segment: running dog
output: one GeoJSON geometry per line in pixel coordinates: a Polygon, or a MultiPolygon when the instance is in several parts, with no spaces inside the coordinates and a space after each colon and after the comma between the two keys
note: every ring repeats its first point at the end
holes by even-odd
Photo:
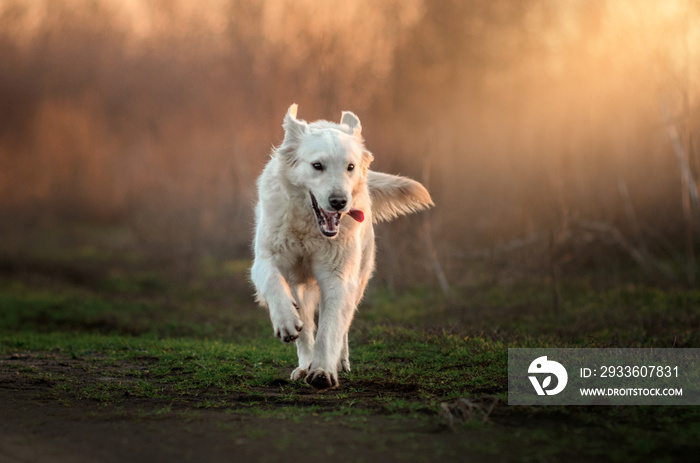
{"type": "Polygon", "coordinates": [[[338,387],[338,371],[350,371],[348,340],[348,330],[374,268],[375,242],[373,224],[430,207],[433,203],[427,190],[420,183],[407,178],[369,170],[373,155],[365,148],[360,120],[351,112],[343,111],[340,123],[321,121],[310,123],[297,119],[297,104],[292,104],[283,120],[284,140],[273,152],[257,183],[258,199],[255,209],[254,261],[251,271],[257,302],[268,309],[275,335],[285,342],[296,342],[299,364],[290,375],[292,380],[303,379],[314,388],[321,390],[338,387]],[[315,312],[319,314],[315,340],[315,312]]]}

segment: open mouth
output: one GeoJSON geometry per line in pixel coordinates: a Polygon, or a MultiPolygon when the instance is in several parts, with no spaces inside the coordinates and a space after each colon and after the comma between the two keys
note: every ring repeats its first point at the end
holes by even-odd
{"type": "MultiPolygon", "coordinates": [[[[333,237],[337,235],[339,231],[340,220],[343,213],[337,211],[327,212],[319,206],[317,201],[313,193],[309,192],[311,198],[312,206],[316,216],[320,231],[325,237],[333,237]]],[[[364,221],[364,212],[358,209],[352,208],[346,213],[356,221],[360,223],[364,221]]]]}
{"type": "Polygon", "coordinates": [[[318,203],[313,193],[309,192],[311,198],[312,206],[316,216],[320,231],[325,237],[335,237],[338,233],[340,220],[342,213],[336,211],[332,212],[327,212],[323,209],[319,207],[318,203]]]}

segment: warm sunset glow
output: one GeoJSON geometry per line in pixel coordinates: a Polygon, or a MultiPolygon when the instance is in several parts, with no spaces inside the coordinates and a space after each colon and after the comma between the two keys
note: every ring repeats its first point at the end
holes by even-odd
{"type": "Polygon", "coordinates": [[[679,171],[700,175],[697,140],[700,57],[700,5],[694,0],[533,0],[411,1],[211,0],[206,2],[117,0],[6,0],[0,3],[1,56],[9,65],[0,77],[0,113],[0,207],[59,216],[116,217],[139,229],[144,239],[168,239],[185,247],[190,235],[206,236],[213,245],[244,246],[256,176],[273,143],[280,143],[282,115],[290,103],[298,102],[302,119],[335,118],[345,109],[361,115],[369,148],[375,152],[376,168],[420,176],[429,167],[437,208],[431,214],[445,251],[486,246],[551,229],[567,230],[578,219],[654,231],[672,243],[685,228],[688,207],[679,171]],[[629,224],[631,208],[638,224],[629,224]]]}

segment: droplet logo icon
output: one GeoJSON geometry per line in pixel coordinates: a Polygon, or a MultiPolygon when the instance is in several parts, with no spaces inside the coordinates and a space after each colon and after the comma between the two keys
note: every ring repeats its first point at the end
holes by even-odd
{"type": "Polygon", "coordinates": [[[566,370],[563,365],[555,361],[548,360],[546,355],[533,360],[528,369],[528,374],[550,374],[544,377],[541,384],[540,383],[537,376],[528,376],[538,395],[555,395],[559,393],[565,388],[568,381],[568,375],[566,370]],[[547,388],[551,385],[553,376],[557,378],[556,387],[549,389],[547,388]]]}

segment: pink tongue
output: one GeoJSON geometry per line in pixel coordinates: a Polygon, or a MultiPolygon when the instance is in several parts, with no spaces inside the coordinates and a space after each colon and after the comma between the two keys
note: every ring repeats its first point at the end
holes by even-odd
{"type": "Polygon", "coordinates": [[[356,209],[351,209],[348,213],[352,218],[358,222],[363,222],[364,220],[364,215],[363,211],[356,209]]]}

